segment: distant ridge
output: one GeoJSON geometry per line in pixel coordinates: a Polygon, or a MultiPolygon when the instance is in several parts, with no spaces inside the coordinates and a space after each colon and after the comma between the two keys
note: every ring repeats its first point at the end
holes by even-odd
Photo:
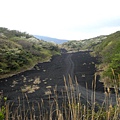
{"type": "Polygon", "coordinates": [[[58,44],[62,44],[66,42],[68,42],[68,40],[62,39],[53,38],[45,36],[34,35],[32,35],[38,39],[43,40],[48,42],[52,42],[58,44]]]}

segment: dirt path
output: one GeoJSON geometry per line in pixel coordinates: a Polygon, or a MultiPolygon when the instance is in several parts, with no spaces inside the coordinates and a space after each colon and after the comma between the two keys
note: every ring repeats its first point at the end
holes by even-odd
{"type": "Polygon", "coordinates": [[[74,64],[71,58],[72,57],[72,53],[70,54],[68,54],[65,60],[66,66],[66,70],[65,74],[66,72],[65,76],[67,80],[68,79],[68,75],[73,79],[74,79],[73,74],[74,76],[74,64]]]}

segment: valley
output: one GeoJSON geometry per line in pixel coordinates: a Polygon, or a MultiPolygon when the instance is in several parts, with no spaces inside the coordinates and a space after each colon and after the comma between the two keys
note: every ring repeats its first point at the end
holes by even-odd
{"type": "MultiPolygon", "coordinates": [[[[87,91],[89,96],[88,97],[89,101],[91,101],[91,97],[93,93],[93,91],[92,84],[95,78],[94,77],[96,71],[95,64],[97,63],[97,59],[95,57],[91,57],[89,51],[82,51],[84,52],[66,53],[65,53],[61,55],[57,55],[52,57],[51,61],[42,63],[39,63],[36,65],[31,69],[8,78],[2,79],[0,81],[0,91],[3,91],[4,96],[8,97],[8,101],[17,101],[18,97],[22,98],[23,94],[27,94],[28,97],[30,101],[35,100],[46,99],[50,96],[55,97],[53,96],[55,87],[57,86],[58,98],[61,97],[61,91],[66,88],[65,87],[64,78],[65,77],[67,84],[69,81],[69,77],[71,78],[74,85],[75,85],[75,76],[79,85],[74,88],[76,88],[77,94],[81,92],[81,97],[82,99],[86,99],[86,91],[87,91]],[[86,86],[87,84],[87,88],[86,90],[86,86]]],[[[97,76],[96,79],[96,89],[95,87],[96,95],[96,102],[102,103],[104,100],[104,89],[103,84],[99,82],[99,76],[97,76]]],[[[113,103],[115,102],[114,98],[115,97],[111,98],[113,103]]]]}
{"type": "Polygon", "coordinates": [[[120,107],[119,97],[120,89],[120,52],[120,31],[106,36],[100,36],[93,38],[77,41],[75,40],[66,42],[62,44],[56,44],[42,40],[40,40],[31,35],[14,30],[10,30],[6,28],[0,28],[0,117],[5,118],[16,119],[21,120],[25,119],[26,120],[30,119],[33,120],[49,120],[53,119],[58,120],[72,120],[72,118],[76,120],[76,117],[81,119],[85,118],[86,120],[95,118],[99,119],[109,119],[109,117],[119,119],[120,107]]]}

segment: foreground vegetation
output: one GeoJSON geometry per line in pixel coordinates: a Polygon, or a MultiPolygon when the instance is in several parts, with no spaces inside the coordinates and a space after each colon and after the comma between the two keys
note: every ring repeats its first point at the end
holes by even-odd
{"type": "MultiPolygon", "coordinates": [[[[47,101],[44,99],[36,101],[37,100],[31,101],[29,101],[29,99],[27,96],[27,94],[23,95],[23,98],[18,98],[18,103],[16,106],[15,102],[10,103],[12,102],[7,101],[7,98],[2,96],[3,94],[0,95],[0,120],[4,120],[2,119],[9,120],[119,120],[120,118],[120,97],[118,91],[119,88],[115,85],[114,86],[116,101],[114,104],[112,100],[111,99],[111,92],[109,87],[106,88],[104,92],[104,98],[103,103],[99,103],[94,99],[96,99],[95,92],[95,79],[93,82],[93,93],[91,93],[91,101],[87,99],[88,100],[82,100],[81,96],[81,92],[77,93],[76,92],[79,86],[77,82],[71,80],[71,78],[69,78],[69,82],[68,83],[65,79],[65,88],[62,92],[62,96],[59,96],[57,93],[57,88],[58,87],[54,88],[54,97],[50,95],[48,96],[47,101]],[[1,101],[3,99],[4,99],[4,103],[2,106],[1,101]]],[[[86,89],[86,97],[88,93],[87,92],[88,90],[86,89]]]]}
{"type": "Polygon", "coordinates": [[[0,31],[0,78],[8,76],[11,74],[15,74],[18,72],[20,72],[29,68],[33,67],[36,63],[45,61],[50,59],[51,57],[52,56],[56,54],[60,54],[60,52],[58,46],[53,44],[54,43],[49,43],[42,40],[39,40],[34,37],[33,36],[28,34],[24,32],[20,32],[15,30],[9,30],[6,28],[2,28],[1,26],[0,31]]]}

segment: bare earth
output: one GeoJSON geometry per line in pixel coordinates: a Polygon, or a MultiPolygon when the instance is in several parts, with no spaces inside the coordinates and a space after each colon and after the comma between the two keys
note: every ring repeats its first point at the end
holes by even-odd
{"type": "MultiPolygon", "coordinates": [[[[1,79],[0,82],[0,91],[2,91],[3,89],[4,96],[7,96],[8,100],[13,101],[17,101],[20,96],[22,99],[23,93],[26,93],[30,101],[31,100],[40,100],[41,98],[46,99],[47,99],[48,95],[52,95],[53,93],[53,89],[57,86],[58,93],[60,94],[61,89],[65,88],[64,87],[64,81],[63,77],[65,77],[68,82],[68,75],[72,77],[73,83],[75,83],[75,76],[76,76],[79,86],[76,88],[78,93],[81,93],[81,96],[83,100],[87,100],[87,96],[90,101],[93,94],[92,85],[94,78],[95,71],[96,73],[95,65],[97,62],[97,58],[91,57],[88,51],[87,52],[83,51],[85,52],[67,53],[63,54],[60,56],[54,56],[51,60],[50,62],[40,63],[38,64],[32,69],[24,72],[5,79],[1,79]],[[89,89],[86,89],[86,85],[87,87],[89,89]],[[86,96],[86,92],[87,90],[87,94],[86,96]]],[[[104,91],[103,84],[99,82],[99,76],[97,76],[96,87],[96,101],[100,103],[102,103],[104,100],[104,91]]],[[[113,104],[115,100],[114,94],[112,94],[111,97],[113,104]]]]}

